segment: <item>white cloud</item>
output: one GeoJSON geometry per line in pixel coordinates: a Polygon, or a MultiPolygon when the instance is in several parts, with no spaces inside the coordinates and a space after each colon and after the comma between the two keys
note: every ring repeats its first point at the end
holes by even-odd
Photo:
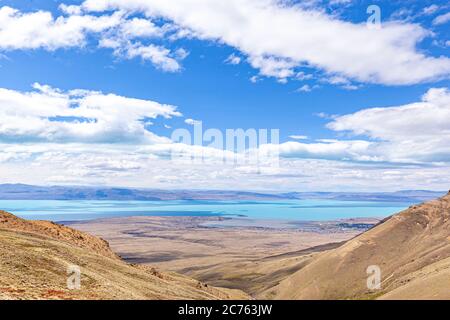
{"type": "MultiPolygon", "coordinates": [[[[109,0],[87,0],[80,6],[61,4],[60,9],[65,15],[54,18],[50,12],[42,11],[24,13],[6,6],[0,8],[0,50],[34,49],[41,48],[48,50],[85,46],[89,35],[93,34],[100,38],[100,47],[112,48],[117,56],[128,59],[138,57],[151,62],[164,71],[175,72],[181,69],[179,61],[186,57],[158,44],[148,42],[154,38],[175,40],[196,37],[202,40],[219,41],[240,50],[241,54],[246,55],[250,64],[259,71],[261,76],[276,77],[281,84],[295,78],[300,67],[317,68],[327,74],[333,74],[353,81],[400,85],[419,83],[448,77],[450,72],[450,59],[446,57],[436,57],[428,56],[416,49],[417,44],[432,33],[415,24],[402,22],[388,22],[380,29],[369,29],[364,23],[356,24],[340,20],[335,16],[328,15],[317,6],[297,6],[276,0],[232,0],[228,1],[210,0],[206,5],[203,0],[177,0],[169,3],[164,0],[131,0],[127,1],[109,0]],[[153,21],[161,17],[173,22],[158,27],[153,21]],[[142,12],[146,18],[128,17],[130,12],[142,12]],[[97,12],[93,16],[88,12],[97,12]]],[[[445,23],[449,17],[447,13],[434,19],[436,24],[445,23]]],[[[235,63],[241,62],[241,57],[234,55],[229,62],[235,63]]]]}
{"type": "Polygon", "coordinates": [[[450,12],[437,16],[433,21],[433,24],[436,25],[440,25],[445,24],[450,21],[450,12]]]}
{"type": "Polygon", "coordinates": [[[366,24],[356,24],[340,20],[319,10],[308,9],[275,0],[230,0],[225,3],[219,0],[211,0],[206,3],[202,0],[181,0],[168,2],[164,0],[132,0],[128,1],[108,0],[104,1],[88,0],[83,3],[83,9],[90,11],[102,11],[118,9],[143,12],[148,16],[164,17],[171,20],[181,28],[191,30],[191,35],[204,40],[217,40],[236,48],[249,57],[250,64],[261,71],[261,75],[275,77],[283,81],[294,76],[296,67],[307,66],[321,69],[327,73],[337,74],[353,80],[364,82],[403,85],[429,81],[450,76],[450,59],[446,57],[430,57],[415,48],[430,33],[417,24],[398,22],[384,23],[381,29],[366,28],[366,24]]]}
{"type": "Polygon", "coordinates": [[[183,48],[179,48],[174,52],[174,56],[179,60],[183,60],[187,58],[189,55],[190,54],[189,51],[188,51],[183,48]]]}
{"type": "Polygon", "coordinates": [[[104,37],[99,41],[99,46],[105,48],[109,48],[114,50],[114,55],[120,58],[127,59],[141,58],[144,61],[150,61],[155,67],[167,72],[176,72],[181,70],[180,60],[184,59],[187,55],[187,51],[180,49],[175,52],[173,52],[165,47],[152,44],[145,45],[140,42],[131,43],[129,41],[117,38],[110,38],[104,37]]]}
{"type": "Polygon", "coordinates": [[[296,140],[305,140],[309,139],[309,137],[305,135],[291,135],[290,138],[296,140]]]}
{"type": "Polygon", "coordinates": [[[428,15],[432,15],[434,13],[439,10],[439,6],[435,4],[433,4],[424,8],[423,9],[423,14],[428,15]]]}
{"type": "Polygon", "coordinates": [[[162,37],[165,32],[164,28],[159,27],[155,25],[152,21],[145,19],[137,18],[133,18],[122,23],[120,30],[121,36],[127,39],[131,39],[141,37],[162,37]]]}
{"type": "Polygon", "coordinates": [[[237,65],[241,63],[241,58],[233,53],[234,54],[229,55],[225,61],[226,63],[234,65],[237,65]]]}
{"type": "Polygon", "coordinates": [[[201,124],[201,121],[196,120],[188,118],[189,119],[185,119],[185,123],[189,125],[196,125],[201,124]]]}
{"type": "Polygon", "coordinates": [[[331,0],[329,1],[330,5],[340,5],[345,4],[345,5],[350,3],[354,0],[331,0]]]}
{"type": "Polygon", "coordinates": [[[260,79],[260,77],[256,76],[252,76],[250,79],[251,82],[253,83],[257,83],[260,79]]]}
{"type": "MultiPolygon", "coordinates": [[[[4,89],[0,89],[0,160],[1,182],[18,182],[40,184],[82,184],[166,188],[189,188],[203,186],[214,189],[291,190],[369,190],[373,188],[388,190],[411,188],[440,189],[448,187],[448,178],[450,174],[450,129],[449,125],[450,93],[448,89],[431,89],[423,96],[422,101],[402,106],[366,109],[352,114],[335,117],[327,127],[340,133],[347,131],[354,135],[363,135],[368,139],[323,139],[311,142],[289,141],[279,145],[267,144],[259,147],[260,154],[280,154],[280,167],[274,167],[261,162],[259,166],[224,163],[223,159],[244,158],[245,154],[239,155],[232,152],[206,147],[175,143],[167,139],[147,134],[143,126],[147,118],[180,116],[173,107],[152,102],[85,90],[64,91],[35,83],[33,92],[26,92],[4,89]],[[171,159],[172,154],[187,157],[202,156],[205,161],[180,163],[171,159]],[[62,122],[52,121],[54,117],[59,117],[62,122]]],[[[291,139],[304,140],[305,136],[292,136],[291,139]]],[[[190,123],[195,123],[194,119],[186,120],[190,123]]]]}
{"type": "Polygon", "coordinates": [[[299,72],[295,75],[295,79],[298,80],[302,81],[305,80],[309,80],[313,78],[313,75],[311,74],[306,74],[305,72],[301,71],[299,72]]]}
{"type": "Polygon", "coordinates": [[[312,159],[320,159],[346,161],[380,161],[375,154],[370,155],[373,143],[368,141],[358,140],[343,141],[335,140],[324,140],[320,142],[308,143],[304,143],[292,141],[276,145],[270,144],[261,146],[262,152],[278,152],[281,157],[289,158],[312,159]]]}
{"type": "Polygon", "coordinates": [[[6,6],[0,8],[0,50],[37,49],[54,50],[62,48],[82,47],[86,45],[88,36],[95,35],[99,38],[99,47],[113,49],[116,56],[128,59],[139,58],[150,62],[163,71],[174,72],[181,70],[179,61],[184,59],[188,54],[186,50],[180,48],[174,52],[162,46],[149,43],[142,43],[142,40],[150,40],[164,37],[171,27],[167,25],[157,26],[150,19],[134,18],[128,19],[124,13],[118,11],[110,15],[106,14],[97,16],[85,14],[79,6],[61,4],[60,9],[69,16],[61,16],[54,18],[50,12],[42,11],[23,13],[15,9],[6,6]]]}
{"type": "Polygon", "coordinates": [[[59,9],[66,14],[73,15],[80,15],[82,14],[82,10],[80,6],[74,5],[67,5],[63,3],[64,4],[59,5],[59,9]]]}
{"type": "Polygon", "coordinates": [[[295,91],[300,92],[310,92],[314,90],[315,89],[319,88],[319,86],[317,85],[309,86],[311,85],[306,84],[302,86],[295,91]]]}
{"type": "Polygon", "coordinates": [[[376,108],[366,109],[353,114],[336,117],[328,126],[331,130],[349,132],[355,135],[363,135],[379,141],[377,149],[378,154],[387,161],[440,162],[450,162],[450,156],[450,114],[450,91],[446,88],[435,88],[429,90],[423,97],[421,102],[413,103],[401,106],[385,108],[376,108]]]}
{"type": "Polygon", "coordinates": [[[339,86],[341,88],[347,90],[356,90],[360,87],[359,86],[354,84],[348,79],[344,77],[338,75],[334,75],[327,78],[325,78],[321,79],[321,82],[327,83],[339,86]]]}
{"type": "Polygon", "coordinates": [[[295,73],[293,69],[296,65],[296,63],[287,59],[282,59],[274,57],[262,56],[253,56],[249,58],[250,64],[255,68],[259,69],[261,75],[265,76],[278,78],[280,80],[285,82],[287,78],[293,77],[295,73]]]}
{"type": "MultiPolygon", "coordinates": [[[[340,133],[347,133],[353,136],[364,136],[364,140],[321,139],[310,143],[292,141],[276,145],[269,144],[260,147],[264,150],[275,151],[282,157],[290,159],[323,159],[328,160],[373,163],[389,163],[394,166],[402,166],[414,163],[420,165],[436,165],[440,163],[450,164],[450,102],[450,91],[446,88],[435,88],[430,90],[422,97],[422,101],[401,106],[364,109],[356,113],[340,116],[333,116],[331,122],[327,124],[328,128],[340,133]]],[[[307,137],[299,136],[291,136],[290,139],[299,140],[307,137]]]]}
{"type": "Polygon", "coordinates": [[[332,76],[323,80],[331,84],[341,84],[346,85],[344,84],[349,84],[350,82],[347,78],[340,76],[332,76]]]}
{"type": "Polygon", "coordinates": [[[184,60],[189,54],[185,49],[181,48],[173,52],[169,49],[161,45],[147,44],[140,42],[144,39],[162,39],[170,29],[169,25],[158,26],[148,19],[136,18],[128,19],[124,19],[118,27],[102,34],[99,44],[100,47],[109,48],[113,49],[116,56],[121,58],[128,59],[140,58],[144,61],[149,61],[156,67],[167,72],[176,72],[182,69],[179,61],[184,60]]]}
{"type": "Polygon", "coordinates": [[[100,92],[81,90],[72,90],[67,92],[44,85],[34,84],[34,91],[24,92],[0,88],[0,142],[18,143],[23,142],[58,142],[63,143],[72,142],[95,143],[168,143],[168,139],[156,135],[146,129],[149,124],[149,119],[160,117],[168,118],[181,115],[174,106],[160,104],[153,101],[124,97],[113,94],[104,94],[100,92]]]}
{"type": "Polygon", "coordinates": [[[125,47],[125,56],[130,59],[137,57],[150,61],[156,66],[160,68],[165,71],[173,72],[180,71],[181,67],[177,60],[171,57],[171,52],[169,49],[151,44],[149,45],[142,45],[141,43],[138,43],[125,47]]]}
{"type": "Polygon", "coordinates": [[[431,189],[443,190],[448,189],[449,166],[420,167],[415,166],[392,167],[383,165],[370,166],[331,160],[281,159],[279,169],[271,168],[239,167],[204,163],[181,166],[164,159],[159,159],[144,151],[114,145],[114,151],[108,146],[97,145],[89,147],[83,147],[60,145],[51,146],[47,144],[38,150],[35,146],[31,151],[27,145],[16,146],[13,150],[10,145],[0,145],[0,159],[8,152],[10,161],[0,163],[0,169],[2,173],[1,182],[21,182],[33,184],[55,184],[110,185],[150,188],[180,188],[187,189],[195,187],[214,189],[284,191],[292,190],[311,191],[323,190],[340,191],[362,191],[412,189],[431,189]]]}
{"type": "Polygon", "coordinates": [[[311,86],[310,86],[307,84],[304,85],[297,90],[297,91],[302,92],[311,92],[312,90],[311,86]]]}
{"type": "Polygon", "coordinates": [[[79,47],[85,45],[86,41],[86,34],[91,32],[98,33],[119,25],[123,16],[118,12],[111,15],[94,16],[88,15],[72,15],[68,17],[59,17],[55,20],[50,12],[41,11],[29,13],[23,13],[15,9],[8,7],[0,7],[0,50],[31,49],[43,48],[49,50],[54,50],[60,48],[79,47]]]}

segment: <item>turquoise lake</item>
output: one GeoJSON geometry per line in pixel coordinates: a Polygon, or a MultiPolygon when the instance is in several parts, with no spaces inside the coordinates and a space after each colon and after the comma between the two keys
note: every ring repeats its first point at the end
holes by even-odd
{"type": "Polygon", "coordinates": [[[89,201],[83,200],[79,201],[17,200],[0,200],[0,209],[8,211],[26,219],[60,221],[74,221],[113,217],[134,216],[214,216],[237,217],[254,219],[308,221],[320,221],[351,218],[380,217],[384,218],[409,207],[413,203],[385,202],[350,201],[312,200],[264,201],[200,201],[194,200],[172,201],[89,201]]]}

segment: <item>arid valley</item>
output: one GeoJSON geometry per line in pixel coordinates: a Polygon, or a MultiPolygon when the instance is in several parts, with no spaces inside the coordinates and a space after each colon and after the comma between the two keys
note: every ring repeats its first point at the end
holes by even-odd
{"type": "Polygon", "coordinates": [[[381,221],[374,219],[355,219],[323,222],[287,222],[266,221],[267,226],[252,226],[252,220],[247,221],[247,226],[233,226],[233,219],[220,217],[121,217],[68,223],[64,226],[49,222],[24,220],[6,212],[1,212],[0,227],[0,298],[8,299],[255,299],[449,299],[450,251],[450,193],[444,197],[413,206],[381,221]],[[69,263],[79,265],[82,270],[81,289],[73,291],[66,288],[66,267],[69,263]],[[381,282],[377,288],[368,286],[368,270],[374,266],[379,269],[381,282]]]}
{"type": "MultiPolygon", "coordinates": [[[[338,227],[344,222],[305,223],[290,227],[276,226],[276,221],[266,222],[272,227],[204,227],[204,223],[224,223],[222,218],[174,217],[133,217],[101,220],[70,224],[71,227],[102,237],[108,241],[115,252],[128,262],[154,266],[162,270],[168,270],[183,274],[215,286],[241,289],[256,298],[265,296],[267,290],[289,275],[300,269],[306,264],[319,252],[336,247],[362,232],[356,228],[346,228],[338,227]]],[[[365,222],[378,223],[374,218],[366,221],[354,221],[349,223],[365,222]]]]}

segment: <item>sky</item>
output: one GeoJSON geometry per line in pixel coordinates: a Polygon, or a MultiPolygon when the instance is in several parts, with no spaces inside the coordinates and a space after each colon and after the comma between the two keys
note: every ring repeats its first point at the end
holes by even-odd
{"type": "Polygon", "coordinates": [[[277,191],[388,191],[414,189],[448,190],[450,177],[450,5],[447,1],[267,0],[156,0],[16,1],[0,0],[0,183],[22,183],[40,185],[84,185],[176,189],[211,189],[277,191]],[[221,150],[221,146],[203,141],[198,145],[173,138],[182,130],[194,133],[200,122],[203,130],[226,136],[227,130],[278,130],[280,141],[261,141],[245,150],[221,150]],[[223,158],[239,159],[255,152],[259,154],[257,162],[227,161],[223,158]]]}

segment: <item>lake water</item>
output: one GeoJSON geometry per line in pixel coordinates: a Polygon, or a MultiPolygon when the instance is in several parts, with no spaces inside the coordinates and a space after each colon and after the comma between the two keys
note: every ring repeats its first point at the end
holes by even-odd
{"type": "Polygon", "coordinates": [[[265,201],[200,201],[194,200],[172,201],[75,201],[12,200],[0,200],[0,209],[8,211],[26,219],[60,221],[74,221],[113,217],[134,216],[213,216],[236,217],[253,219],[307,221],[320,221],[350,218],[379,217],[384,218],[409,207],[412,203],[386,202],[351,201],[313,200],[265,201]]]}

